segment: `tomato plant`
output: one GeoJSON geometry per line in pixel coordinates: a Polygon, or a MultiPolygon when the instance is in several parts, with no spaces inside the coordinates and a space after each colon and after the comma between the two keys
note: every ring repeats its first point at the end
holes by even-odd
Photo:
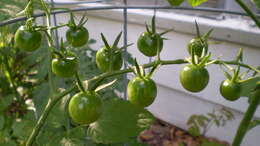
{"type": "Polygon", "coordinates": [[[191,65],[193,64],[189,65],[188,65],[183,68],[180,73],[180,81],[183,87],[187,90],[193,92],[199,92],[203,90],[208,84],[209,80],[209,74],[207,70],[203,67],[198,67],[195,65],[191,65]]]}
{"type": "Polygon", "coordinates": [[[153,73],[157,67],[157,65],[155,65],[155,66],[148,75],[145,75],[145,72],[143,68],[139,66],[136,60],[135,61],[135,69],[136,69],[135,73],[137,76],[128,83],[127,90],[128,100],[133,104],[142,107],[146,107],[152,104],[154,101],[157,95],[157,87],[155,83],[151,78],[151,77],[153,73]]]}
{"type": "Polygon", "coordinates": [[[158,33],[156,32],[155,17],[152,18],[152,22],[151,31],[148,25],[146,25],[146,32],[143,32],[139,37],[137,42],[137,46],[140,52],[144,54],[145,56],[152,57],[159,53],[156,52],[161,52],[161,51],[163,47],[163,40],[166,38],[162,38],[162,34],[163,35],[170,31],[171,30],[164,31],[166,32],[158,33]]]}
{"type": "Polygon", "coordinates": [[[100,48],[96,54],[96,63],[98,67],[102,72],[106,72],[111,71],[120,70],[122,66],[123,62],[122,55],[122,51],[124,48],[125,47],[118,48],[117,46],[120,39],[122,33],[120,33],[117,37],[112,46],[109,45],[106,39],[102,33],[101,35],[102,39],[105,45],[104,47],[100,48]]]}
{"type": "Polygon", "coordinates": [[[88,30],[84,27],[85,23],[86,25],[87,19],[84,17],[83,16],[78,25],[76,25],[74,18],[74,16],[72,12],[71,14],[71,18],[69,23],[68,24],[69,28],[66,32],[66,37],[69,43],[74,47],[80,47],[84,45],[88,42],[89,38],[89,34],[88,30]]]}
{"type": "Polygon", "coordinates": [[[236,99],[240,98],[240,94],[241,90],[240,84],[233,81],[231,81],[227,79],[228,80],[223,81],[221,84],[220,88],[220,92],[223,97],[228,100],[233,101],[238,100],[236,99]]]}
{"type": "Polygon", "coordinates": [[[151,79],[147,77],[135,77],[135,78],[131,80],[128,84],[127,92],[128,94],[128,98],[130,102],[134,104],[142,107],[146,107],[152,104],[154,101],[157,94],[157,88],[155,82],[151,79]]]}
{"type": "MultiPolygon", "coordinates": [[[[180,82],[185,89],[192,92],[199,92],[206,88],[209,82],[209,74],[206,66],[212,64],[229,64],[239,66],[232,76],[226,73],[227,78],[221,85],[220,92],[227,100],[234,100],[243,95],[250,97],[250,104],[232,145],[236,146],[240,144],[248,128],[260,99],[259,96],[259,69],[243,63],[241,54],[235,60],[223,61],[219,59],[210,61],[211,55],[208,50],[208,38],[212,31],[210,29],[205,35],[200,35],[198,24],[196,23],[197,36],[192,39],[187,46],[190,57],[185,59],[169,60],[161,60],[160,54],[163,49],[163,42],[166,38],[162,36],[170,30],[160,33],[156,32],[155,15],[152,19],[151,28],[146,24],[146,32],[141,33],[137,41],[138,50],[146,56],[150,57],[157,56],[153,62],[139,66],[136,60],[135,65],[125,69],[121,69],[123,61],[122,55],[122,51],[129,46],[117,47],[121,36],[121,32],[115,39],[113,45],[109,45],[106,39],[102,33],[100,33],[105,46],[95,52],[91,52],[91,56],[87,61],[85,70],[79,68],[79,61],[84,55],[78,57],[71,51],[76,52],[75,48],[80,46],[85,55],[90,53],[81,46],[89,43],[89,34],[87,29],[82,26],[88,21],[84,15],[77,26],[75,22],[73,14],[71,12],[71,18],[68,24],[63,24],[53,27],[51,25],[51,13],[52,9],[42,0],[40,0],[40,5],[46,16],[47,25],[32,25],[35,23],[33,15],[35,1],[29,0],[27,6],[20,14],[24,14],[27,19],[26,24],[18,29],[14,37],[15,46],[26,51],[33,51],[39,48],[41,43],[42,33],[46,36],[48,47],[43,47],[44,50],[39,50],[40,57],[34,60],[36,62],[33,66],[42,61],[45,68],[43,73],[36,69],[21,77],[13,73],[12,67],[16,68],[15,63],[19,63],[19,59],[13,57],[13,52],[4,53],[6,50],[14,47],[8,44],[13,42],[9,40],[2,39],[0,43],[1,54],[0,59],[1,69],[4,75],[0,77],[2,84],[7,82],[11,85],[8,87],[1,86],[16,100],[11,105],[18,105],[17,112],[15,108],[14,113],[18,113],[19,117],[27,120],[26,125],[35,125],[30,136],[23,136],[27,138],[26,145],[32,146],[36,140],[45,139],[47,130],[41,131],[46,122],[48,115],[53,118],[62,117],[54,124],[55,130],[67,131],[64,138],[70,133],[68,131],[72,129],[82,134],[86,125],[89,125],[88,134],[98,143],[110,144],[114,142],[121,142],[129,140],[129,137],[136,137],[141,131],[150,126],[153,120],[152,115],[145,108],[153,103],[157,95],[157,87],[155,82],[150,78],[159,65],[184,64],[189,63],[180,71],[180,82]],[[46,101],[46,107],[40,106],[34,106],[29,107],[41,114],[36,123],[30,123],[31,117],[22,117],[28,112],[24,100],[31,99],[31,94],[24,96],[17,87],[29,85],[40,86],[36,88],[40,92],[33,103],[42,98],[37,97],[49,92],[49,96],[46,101]],[[128,83],[127,89],[128,101],[118,100],[112,96],[118,96],[116,87],[111,86],[117,82],[117,79],[105,84],[102,83],[110,81],[108,78],[123,74],[133,72],[137,75],[128,83]],[[54,43],[53,30],[58,29],[65,26],[70,27],[66,33],[66,38],[71,48],[69,49],[54,43]],[[242,76],[238,74],[240,66],[256,72],[251,78],[242,80],[242,76]],[[97,68],[103,72],[102,74],[97,74],[86,76],[80,75],[84,72],[92,71],[95,67],[89,67],[89,64],[93,65],[90,59],[95,60],[97,68]],[[122,134],[118,139],[104,131],[110,128],[118,133],[123,129],[128,129],[127,134],[122,134]],[[111,113],[104,116],[102,108],[103,98],[106,103],[111,104],[105,107],[111,113]],[[65,125],[66,111],[60,112],[60,108],[68,110],[69,117],[76,123],[67,122],[65,125]],[[109,95],[113,100],[108,99],[102,96],[111,90],[114,94],[109,95]],[[56,74],[59,77],[72,77],[74,74],[76,78],[62,79],[55,77],[52,73],[56,74]],[[131,116],[135,118],[126,121],[130,126],[122,124],[131,116]],[[254,91],[245,91],[247,84],[254,91]],[[69,100],[69,93],[78,93],[69,100]],[[145,68],[152,68],[150,72],[146,75],[145,68]],[[62,107],[55,106],[61,100],[62,107]],[[31,82],[20,81],[23,77],[31,82]],[[31,76],[40,76],[39,78],[31,79],[31,76]],[[123,113],[117,112],[124,107],[123,113]],[[54,116],[51,116],[55,111],[59,113],[54,116]],[[41,81],[45,85],[37,85],[41,81]],[[91,58],[96,53],[96,59],[91,58]],[[125,119],[122,120],[120,115],[123,115],[125,119]],[[69,89],[67,84],[72,85],[69,89]],[[55,125],[60,122],[64,124],[55,125]],[[106,88],[106,91],[99,91],[106,88]]],[[[260,29],[260,23],[257,18],[247,7],[241,0],[235,1],[243,8],[260,29]]],[[[208,0],[188,0],[188,3],[194,7],[208,0]]],[[[5,129],[4,120],[8,115],[0,114],[0,130],[5,129]]],[[[7,133],[14,135],[14,139],[19,139],[21,136],[13,129],[7,133]]],[[[180,5],[184,0],[173,1],[167,0],[173,5],[180,5]]],[[[1,102],[1,108],[0,112],[4,111],[8,106],[3,104],[4,109],[3,111],[1,102]]],[[[26,142],[17,140],[15,144],[23,144],[26,142]]],[[[20,127],[19,123],[15,120],[15,127],[20,127]]],[[[0,93],[4,92],[0,89],[0,93]]]]}
{"type": "Polygon", "coordinates": [[[95,121],[100,117],[102,110],[102,102],[98,94],[94,92],[90,92],[88,91],[84,93],[79,93],[73,96],[71,99],[69,103],[69,108],[68,106],[69,113],[73,121],[79,124],[87,125],[94,122],[95,121]]]}
{"type": "Polygon", "coordinates": [[[53,59],[52,60],[52,69],[53,73],[60,77],[72,77],[77,72],[78,66],[78,60],[75,54],[69,51],[67,51],[62,54],[63,55],[55,55],[57,56],[53,59]]]}
{"type": "Polygon", "coordinates": [[[20,27],[19,27],[15,34],[15,46],[22,49],[22,50],[31,52],[37,50],[40,46],[41,45],[41,41],[42,37],[41,38],[41,33],[37,31],[31,29],[31,30],[26,27],[27,26],[22,26],[20,27]]]}

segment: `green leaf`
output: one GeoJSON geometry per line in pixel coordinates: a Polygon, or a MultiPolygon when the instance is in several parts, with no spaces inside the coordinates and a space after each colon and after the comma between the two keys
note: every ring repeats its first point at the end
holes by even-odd
{"type": "Polygon", "coordinates": [[[29,136],[35,124],[34,121],[30,120],[24,120],[20,121],[18,120],[13,124],[12,129],[13,129],[13,133],[12,135],[16,137],[19,137],[21,139],[26,140],[29,136]]]}
{"type": "Polygon", "coordinates": [[[2,115],[0,115],[0,130],[4,128],[5,120],[4,116],[2,115]]]}
{"type": "Polygon", "coordinates": [[[201,5],[203,3],[209,1],[207,0],[188,0],[188,3],[193,7],[195,7],[201,5]]]}
{"type": "Polygon", "coordinates": [[[259,10],[260,8],[260,0],[251,0],[256,6],[259,10]]]}
{"type": "Polygon", "coordinates": [[[150,127],[150,125],[154,122],[154,118],[152,114],[146,110],[144,109],[131,104],[130,102],[117,98],[113,98],[109,100],[106,100],[104,103],[103,112],[100,118],[94,123],[90,125],[88,130],[88,134],[95,142],[104,144],[119,143],[127,141],[131,138],[138,136],[140,132],[150,127]]]}
{"type": "Polygon", "coordinates": [[[238,82],[241,84],[241,90],[242,88],[241,93],[241,97],[250,97],[253,89],[256,87],[256,83],[259,81],[260,81],[260,76],[254,76],[256,77],[252,77],[246,80],[242,80],[238,82]]]}
{"type": "Polygon", "coordinates": [[[200,128],[199,127],[194,125],[194,126],[189,127],[188,129],[188,133],[192,135],[193,136],[200,136],[201,135],[200,132],[200,128]]]}
{"type": "Polygon", "coordinates": [[[10,96],[1,97],[0,100],[0,112],[2,112],[12,103],[14,96],[15,95],[8,95],[10,96]]]}
{"type": "Polygon", "coordinates": [[[184,1],[185,0],[166,0],[173,6],[177,6],[181,5],[184,1]]]}
{"type": "Polygon", "coordinates": [[[213,141],[209,141],[205,139],[204,139],[201,146],[225,146],[225,145],[217,143],[213,141]]]}

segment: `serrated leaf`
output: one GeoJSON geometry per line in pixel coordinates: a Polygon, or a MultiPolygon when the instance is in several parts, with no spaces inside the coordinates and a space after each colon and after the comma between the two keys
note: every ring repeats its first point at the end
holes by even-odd
{"type": "Polygon", "coordinates": [[[188,0],[188,3],[193,7],[195,7],[201,5],[203,3],[209,1],[207,0],[188,0]]]}
{"type": "Polygon", "coordinates": [[[133,105],[129,102],[118,98],[111,98],[113,99],[106,100],[104,103],[103,112],[100,118],[95,122],[90,125],[88,129],[88,134],[95,142],[100,143],[108,144],[115,143],[119,143],[124,142],[129,140],[129,138],[135,137],[139,135],[139,133],[146,129],[150,127],[150,125],[154,122],[154,118],[152,114],[146,110],[142,108],[133,105]]]}
{"type": "Polygon", "coordinates": [[[254,76],[256,77],[252,77],[246,80],[243,80],[239,81],[239,82],[241,86],[241,94],[240,92],[241,97],[250,97],[253,89],[256,87],[256,84],[259,80],[260,82],[260,76],[254,76]]]}
{"type": "Polygon", "coordinates": [[[27,138],[30,134],[35,124],[35,121],[29,120],[21,120],[23,121],[18,121],[14,122],[13,126],[12,127],[13,131],[12,135],[16,137],[19,137],[21,139],[26,140],[27,138]]]}
{"type": "Polygon", "coordinates": [[[204,127],[206,124],[207,121],[208,123],[209,119],[207,117],[203,115],[199,115],[197,118],[197,120],[196,120],[201,127],[204,127]]]}

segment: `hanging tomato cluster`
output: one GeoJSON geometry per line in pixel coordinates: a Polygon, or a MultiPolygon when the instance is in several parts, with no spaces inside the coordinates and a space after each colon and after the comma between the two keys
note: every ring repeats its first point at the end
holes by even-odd
{"type": "MultiPolygon", "coordinates": [[[[77,73],[79,64],[77,56],[72,52],[65,48],[62,39],[60,44],[61,44],[59,49],[53,47],[49,48],[53,51],[51,64],[52,72],[56,75],[63,78],[68,78],[76,76],[81,92],[72,97],[69,103],[68,109],[70,116],[75,123],[87,125],[95,121],[100,117],[102,109],[102,100],[96,90],[97,86],[93,89],[89,89],[86,91],[82,85],[77,73]]],[[[144,108],[152,104],[157,96],[157,87],[155,82],[151,78],[154,72],[161,65],[160,54],[163,48],[163,41],[167,39],[162,36],[171,30],[160,33],[156,32],[155,16],[152,19],[151,27],[146,24],[146,31],[140,35],[137,41],[138,50],[144,55],[148,57],[152,57],[157,56],[157,60],[150,72],[146,75],[144,67],[139,65],[136,60],[133,69],[133,71],[136,76],[128,83],[127,92],[129,102],[137,106],[144,108]]],[[[200,92],[208,85],[210,76],[205,66],[215,63],[217,60],[210,61],[211,53],[208,53],[208,38],[212,30],[201,36],[199,30],[197,23],[196,22],[197,36],[190,41],[187,46],[187,50],[191,57],[187,59],[188,64],[181,69],[180,74],[180,81],[182,86],[187,90],[191,92],[200,92]]],[[[122,33],[121,31],[116,38],[112,45],[110,45],[104,35],[101,32],[101,36],[104,46],[97,51],[96,56],[96,63],[98,68],[105,73],[121,70],[123,62],[122,53],[126,47],[130,46],[132,44],[120,47],[118,46],[122,33]]],[[[15,34],[15,44],[21,48],[22,50],[31,52],[36,50],[40,47],[42,36],[37,26],[33,26],[31,20],[27,20],[26,25],[20,27],[15,34]]],[[[71,12],[70,19],[67,25],[69,28],[66,33],[66,39],[72,47],[80,47],[86,45],[89,39],[89,31],[83,26],[86,24],[87,20],[84,15],[77,25],[71,12]]],[[[237,100],[240,96],[239,71],[240,67],[234,72],[234,76],[232,76],[226,72],[227,79],[221,83],[220,90],[221,95],[228,100],[232,101],[237,100]]],[[[229,66],[223,63],[224,66],[229,66]]]]}

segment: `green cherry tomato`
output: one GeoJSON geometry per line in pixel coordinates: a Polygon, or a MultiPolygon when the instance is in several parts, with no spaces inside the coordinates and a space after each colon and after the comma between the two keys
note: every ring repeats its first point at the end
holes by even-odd
{"type": "Polygon", "coordinates": [[[60,77],[66,78],[68,77],[72,77],[77,72],[78,66],[78,60],[75,54],[71,52],[67,52],[64,58],[58,57],[59,58],[54,58],[52,61],[52,69],[53,73],[60,77]]]}
{"type": "MultiPolygon", "coordinates": [[[[194,48],[194,51],[195,55],[199,56],[199,58],[202,54],[204,45],[202,43],[200,39],[194,38],[196,39],[193,39],[189,42],[187,47],[188,49],[189,54],[191,55],[192,48],[194,48]]],[[[205,53],[207,53],[207,52],[208,47],[206,43],[206,49],[205,47],[206,51],[205,53]]]]}
{"type": "Polygon", "coordinates": [[[189,64],[182,69],[180,73],[180,81],[183,87],[187,90],[191,92],[199,92],[203,90],[207,85],[209,81],[209,74],[206,68],[202,67],[194,66],[196,65],[189,64]]]}
{"type": "Polygon", "coordinates": [[[82,93],[82,92],[77,94],[72,97],[69,103],[69,114],[72,119],[75,123],[86,125],[90,124],[96,121],[100,116],[102,112],[102,102],[98,94],[94,92],[86,91],[88,92],[82,93]]]}
{"type": "Polygon", "coordinates": [[[136,77],[128,83],[127,92],[129,101],[133,104],[142,107],[146,107],[152,104],[155,99],[157,95],[157,88],[155,82],[151,79],[146,77],[140,78],[142,77],[136,77]]]}
{"type": "Polygon", "coordinates": [[[22,50],[31,52],[36,50],[40,47],[41,43],[42,37],[40,32],[34,31],[26,30],[26,27],[24,26],[20,26],[22,27],[19,27],[15,34],[15,46],[22,49],[22,50]]]}
{"type": "Polygon", "coordinates": [[[163,40],[158,34],[156,37],[156,35],[148,33],[149,32],[146,32],[142,33],[139,37],[137,42],[137,46],[140,52],[141,52],[146,56],[151,57],[156,56],[157,52],[157,37],[159,38],[159,47],[160,51],[162,50],[163,46],[163,40]]]}
{"type": "MultiPolygon", "coordinates": [[[[111,62],[109,50],[106,49],[106,47],[102,47],[96,54],[96,63],[99,69],[103,72],[108,72],[110,68],[110,60],[111,62]]],[[[120,70],[122,66],[123,62],[122,57],[122,53],[119,51],[113,54],[111,58],[112,58],[112,62],[111,71],[120,70]]]]}
{"type": "Polygon", "coordinates": [[[234,101],[240,98],[240,94],[241,88],[239,83],[233,82],[232,81],[227,79],[228,80],[225,80],[221,83],[220,88],[220,92],[222,96],[226,99],[230,101],[234,101]]]}
{"type": "Polygon", "coordinates": [[[74,47],[80,47],[84,45],[88,42],[89,38],[89,34],[88,30],[84,27],[76,27],[74,28],[69,28],[66,33],[66,37],[69,43],[74,47]]]}
{"type": "Polygon", "coordinates": [[[184,2],[184,0],[166,0],[173,6],[178,6],[184,2]]]}

